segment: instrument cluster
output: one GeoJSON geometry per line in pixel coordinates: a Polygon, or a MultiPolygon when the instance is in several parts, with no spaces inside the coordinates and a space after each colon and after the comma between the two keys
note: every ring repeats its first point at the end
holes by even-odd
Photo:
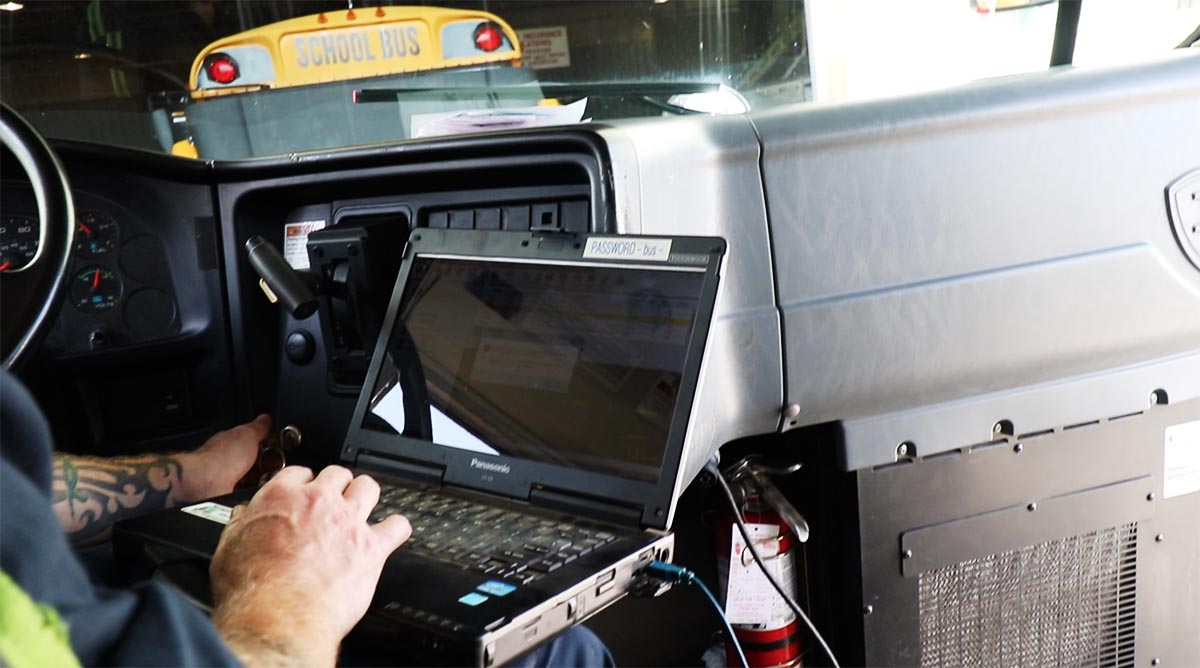
{"type": "MultiPolygon", "coordinates": [[[[58,353],[77,353],[157,340],[176,335],[181,327],[168,259],[161,242],[143,222],[117,205],[77,193],[76,229],[67,294],[57,323],[47,340],[47,346],[58,353]]],[[[36,270],[41,231],[38,216],[27,212],[34,207],[24,206],[0,216],[0,271],[36,270]]],[[[18,204],[30,204],[18,194],[9,200],[18,204]]]]}

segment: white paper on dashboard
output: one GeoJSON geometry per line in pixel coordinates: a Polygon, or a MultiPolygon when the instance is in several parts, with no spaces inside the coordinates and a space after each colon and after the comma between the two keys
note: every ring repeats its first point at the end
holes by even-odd
{"type": "Polygon", "coordinates": [[[411,138],[425,138],[499,130],[574,124],[580,123],[586,108],[587,98],[568,105],[489,109],[476,109],[411,115],[411,138]]]}

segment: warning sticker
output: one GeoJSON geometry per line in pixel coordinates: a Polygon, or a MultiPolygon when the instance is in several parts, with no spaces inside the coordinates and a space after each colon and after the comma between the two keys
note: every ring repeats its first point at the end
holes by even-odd
{"type": "Polygon", "coordinates": [[[1200,420],[1167,427],[1165,431],[1163,497],[1168,498],[1200,491],[1200,420]]]}
{"type": "Polygon", "coordinates": [[[327,222],[323,220],[313,220],[285,224],[284,244],[283,253],[285,259],[293,269],[302,270],[308,270],[310,266],[307,249],[308,234],[325,228],[327,222]]]}
{"type": "MultiPolygon", "coordinates": [[[[750,553],[737,526],[732,524],[730,565],[726,598],[726,615],[730,624],[762,625],[768,628],[779,628],[792,620],[794,615],[788,605],[773,587],[750,553]]],[[[790,596],[795,597],[795,586],[793,572],[794,551],[779,554],[779,526],[772,524],[756,524],[747,523],[746,527],[760,556],[773,576],[790,596]]]]}
{"type": "Polygon", "coordinates": [[[182,511],[205,519],[223,524],[228,524],[232,511],[231,507],[226,506],[210,502],[205,502],[181,508],[182,511]]]}

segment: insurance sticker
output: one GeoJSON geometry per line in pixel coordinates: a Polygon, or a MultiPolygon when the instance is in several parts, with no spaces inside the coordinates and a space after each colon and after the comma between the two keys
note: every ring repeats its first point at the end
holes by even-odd
{"type": "Polygon", "coordinates": [[[1167,427],[1165,431],[1164,444],[1164,474],[1163,493],[1164,499],[1200,491],[1200,420],[1167,427]]]}
{"type": "Polygon", "coordinates": [[[582,256],[591,259],[609,259],[665,262],[669,260],[672,241],[668,239],[637,239],[622,237],[589,237],[582,256]]]}
{"type": "Polygon", "coordinates": [[[292,268],[298,270],[306,270],[310,268],[309,258],[307,252],[307,242],[310,233],[326,228],[326,220],[314,220],[285,224],[284,243],[283,254],[285,259],[292,268]]]}
{"type": "Polygon", "coordinates": [[[233,508],[219,504],[210,502],[209,501],[181,508],[182,511],[205,519],[223,524],[228,524],[233,508]]]}

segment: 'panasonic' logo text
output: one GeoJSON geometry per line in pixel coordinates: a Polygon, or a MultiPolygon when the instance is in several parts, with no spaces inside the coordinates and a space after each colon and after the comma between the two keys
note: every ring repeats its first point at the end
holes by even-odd
{"type": "Polygon", "coordinates": [[[511,467],[505,464],[501,464],[479,460],[475,458],[472,458],[470,464],[471,467],[492,472],[504,474],[509,474],[511,471],[511,467]]]}

